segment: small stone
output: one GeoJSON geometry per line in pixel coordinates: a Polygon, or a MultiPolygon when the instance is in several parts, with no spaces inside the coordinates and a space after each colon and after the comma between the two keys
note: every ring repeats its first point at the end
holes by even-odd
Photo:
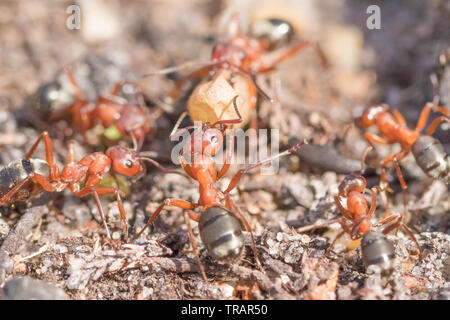
{"type": "Polygon", "coordinates": [[[47,282],[29,277],[25,277],[21,278],[18,278],[7,281],[0,295],[0,300],[66,300],[67,296],[62,289],[58,288],[52,284],[47,282]]]}

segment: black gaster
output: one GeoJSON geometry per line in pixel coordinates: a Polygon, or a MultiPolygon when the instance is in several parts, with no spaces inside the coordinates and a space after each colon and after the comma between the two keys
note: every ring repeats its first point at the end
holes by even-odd
{"type": "Polygon", "coordinates": [[[244,245],[243,236],[241,229],[241,225],[238,219],[230,212],[224,208],[220,207],[211,207],[201,214],[199,222],[199,226],[200,236],[209,254],[214,258],[218,260],[233,260],[239,257],[242,251],[244,245]]]}

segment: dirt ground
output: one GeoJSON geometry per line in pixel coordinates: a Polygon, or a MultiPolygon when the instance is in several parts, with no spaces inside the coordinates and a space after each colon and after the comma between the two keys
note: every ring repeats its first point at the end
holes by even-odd
{"type": "MultiPolygon", "coordinates": [[[[71,66],[87,98],[94,101],[97,94],[108,92],[115,82],[123,79],[138,82],[148,96],[163,102],[174,85],[175,75],[145,77],[141,75],[188,61],[208,59],[215,40],[225,37],[231,15],[238,10],[243,20],[249,22],[273,16],[287,19],[294,25],[298,37],[319,42],[331,65],[324,69],[313,50],[307,50],[280,65],[276,73],[282,84],[280,95],[282,110],[259,98],[259,127],[281,129],[281,149],[286,149],[290,138],[308,138],[311,144],[334,146],[342,157],[353,159],[357,165],[366,144],[360,132],[353,127],[344,138],[342,129],[372,103],[387,103],[401,111],[410,127],[414,127],[424,104],[434,98],[429,76],[435,71],[443,79],[440,93],[445,106],[449,109],[448,86],[449,70],[439,66],[438,55],[449,49],[450,29],[450,2],[443,0],[365,1],[314,1],[310,0],[274,1],[193,0],[139,1],[77,1],[81,8],[81,30],[69,30],[66,26],[68,1],[7,0],[0,2],[0,167],[23,157],[42,131],[48,130],[52,138],[58,165],[65,164],[68,139],[76,140],[76,156],[106,149],[97,139],[98,127],[88,134],[89,145],[62,120],[48,122],[49,111],[37,98],[38,87],[59,78],[65,66],[71,66]],[[366,7],[374,4],[381,8],[381,30],[368,30],[366,7]]],[[[46,298],[97,299],[450,299],[450,202],[448,185],[426,177],[410,155],[401,162],[408,187],[406,220],[425,252],[420,259],[413,241],[401,232],[387,236],[395,245],[396,259],[394,271],[389,277],[366,273],[358,244],[344,238],[328,256],[324,252],[339,231],[339,224],[308,233],[297,232],[302,226],[338,217],[339,213],[333,198],[344,175],[329,170],[321,165],[293,155],[282,159],[277,175],[246,174],[231,195],[243,210],[256,236],[257,248],[264,272],[258,270],[253,259],[250,237],[247,233],[245,251],[241,260],[230,264],[218,263],[208,256],[200,240],[196,223],[192,222],[209,282],[203,281],[188,239],[187,228],[180,209],[169,210],[157,219],[155,225],[134,243],[123,244],[115,251],[107,241],[93,197],[79,199],[68,190],[61,193],[47,194],[28,204],[0,208],[0,298],[26,297],[29,286],[38,287],[33,281],[19,285],[8,282],[14,278],[27,276],[47,282],[60,289],[48,290],[46,298]]],[[[150,213],[167,197],[194,201],[198,199],[198,182],[173,174],[164,174],[148,165],[147,175],[129,185],[131,190],[124,202],[131,234],[141,229],[150,213]]],[[[180,113],[185,109],[189,88],[171,110],[159,117],[142,150],[156,152],[158,160],[168,167],[174,167],[168,160],[172,146],[168,137],[180,113]]],[[[385,197],[380,196],[374,220],[403,210],[401,191],[395,172],[391,170],[388,179],[394,193],[389,196],[389,209],[385,197]]],[[[105,196],[102,203],[114,239],[121,240],[121,226],[116,201],[105,196]]],[[[434,136],[442,142],[448,154],[450,148],[449,125],[444,123],[434,136]]],[[[256,82],[271,96],[273,92],[270,76],[259,76],[256,82]]],[[[369,187],[379,183],[379,171],[373,169],[367,177],[369,187]]],[[[398,146],[377,148],[379,159],[398,150],[398,146]]],[[[218,184],[223,190],[239,167],[235,166],[218,184]]],[[[43,149],[39,148],[36,157],[44,159],[43,149]]]]}

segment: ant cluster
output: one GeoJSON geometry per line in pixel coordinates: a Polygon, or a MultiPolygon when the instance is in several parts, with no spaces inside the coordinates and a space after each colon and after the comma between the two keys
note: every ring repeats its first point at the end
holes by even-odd
{"type": "MultiPolygon", "coordinates": [[[[208,253],[215,259],[229,262],[240,258],[244,245],[241,222],[251,236],[253,256],[258,267],[262,271],[252,230],[241,209],[229,195],[245,173],[296,151],[306,144],[306,140],[297,143],[283,152],[250,165],[234,174],[225,190],[221,191],[217,183],[230,169],[232,148],[227,148],[226,161],[218,172],[213,156],[222,149],[227,137],[226,132],[248,125],[255,130],[257,126],[257,94],[272,101],[256,83],[254,76],[274,71],[277,65],[309,47],[315,50],[324,67],[328,67],[328,63],[319,46],[312,41],[299,41],[291,46],[295,32],[288,22],[277,19],[269,19],[253,24],[250,35],[242,35],[236,14],[231,22],[235,33],[226,41],[215,44],[209,61],[195,61],[157,71],[151,75],[176,72],[191,66],[200,65],[199,69],[178,80],[168,99],[170,103],[176,102],[187,83],[197,78],[204,79],[194,90],[188,100],[187,111],[191,119],[203,123],[200,127],[189,126],[178,130],[181,118],[172,132],[171,139],[188,132],[190,137],[178,155],[179,162],[186,175],[198,182],[199,200],[195,202],[170,198],[164,200],[151,215],[146,225],[130,240],[135,242],[158,217],[167,206],[182,208],[188,230],[189,240],[195,254],[203,279],[207,279],[189,220],[197,221],[201,239],[208,253]]],[[[120,137],[132,139],[133,149],[114,145],[103,152],[92,152],[76,162],[73,141],[68,143],[67,164],[60,170],[55,163],[51,140],[47,132],[42,133],[24,158],[13,162],[0,171],[0,204],[13,203],[28,200],[39,195],[41,191],[60,192],[68,188],[78,197],[93,195],[108,239],[112,240],[99,197],[110,193],[116,197],[125,240],[128,241],[128,224],[119,189],[100,185],[105,176],[141,177],[145,172],[144,160],[166,172],[183,173],[167,169],[141,151],[144,141],[163,109],[149,110],[146,106],[143,92],[138,93],[138,107],[117,96],[124,82],[116,83],[108,95],[99,95],[96,102],[89,102],[85,97],[71,69],[67,67],[64,72],[74,88],[75,95],[64,94],[59,87],[45,86],[45,103],[65,105],[62,109],[51,114],[49,121],[70,116],[71,125],[85,137],[87,131],[99,123],[107,130],[115,130],[120,137]],[[33,155],[41,141],[45,144],[46,160],[35,159],[33,155]]],[[[411,152],[420,168],[431,178],[449,182],[449,161],[441,143],[431,136],[442,122],[449,122],[448,110],[438,105],[439,97],[433,101],[425,105],[414,130],[408,128],[405,120],[398,110],[389,111],[389,106],[382,104],[368,107],[353,123],[363,131],[374,126],[379,132],[379,136],[365,131],[364,136],[370,146],[362,157],[361,170],[348,175],[342,180],[334,200],[342,217],[302,228],[303,232],[325,227],[332,223],[340,223],[342,230],[330,246],[328,252],[337,239],[347,233],[353,240],[362,239],[361,248],[363,260],[367,267],[375,264],[386,270],[391,268],[395,249],[385,235],[395,229],[403,229],[423,252],[412,232],[404,222],[402,214],[395,213],[376,223],[372,222],[376,207],[377,193],[389,191],[386,182],[386,170],[393,162],[403,191],[404,199],[407,187],[398,162],[411,152]],[[368,189],[364,175],[364,161],[367,154],[377,144],[396,144],[401,145],[401,151],[387,157],[380,162],[382,185],[368,189]],[[435,119],[422,135],[431,111],[439,112],[443,115],[435,119]],[[370,194],[370,206],[366,198],[365,192],[370,194]]]]}

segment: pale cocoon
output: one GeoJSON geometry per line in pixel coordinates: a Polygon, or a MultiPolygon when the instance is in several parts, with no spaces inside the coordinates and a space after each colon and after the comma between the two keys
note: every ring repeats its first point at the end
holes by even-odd
{"type": "Polygon", "coordinates": [[[251,92],[255,90],[253,83],[240,74],[233,76],[233,82],[231,82],[231,72],[227,70],[220,70],[214,76],[212,80],[199,84],[191,95],[188,101],[188,112],[193,122],[197,121],[213,123],[220,120],[239,119],[233,106],[233,100],[235,96],[238,96],[236,103],[239,111],[242,117],[242,122],[233,126],[233,128],[242,128],[249,122],[252,109],[256,103],[251,101],[251,92]]]}

